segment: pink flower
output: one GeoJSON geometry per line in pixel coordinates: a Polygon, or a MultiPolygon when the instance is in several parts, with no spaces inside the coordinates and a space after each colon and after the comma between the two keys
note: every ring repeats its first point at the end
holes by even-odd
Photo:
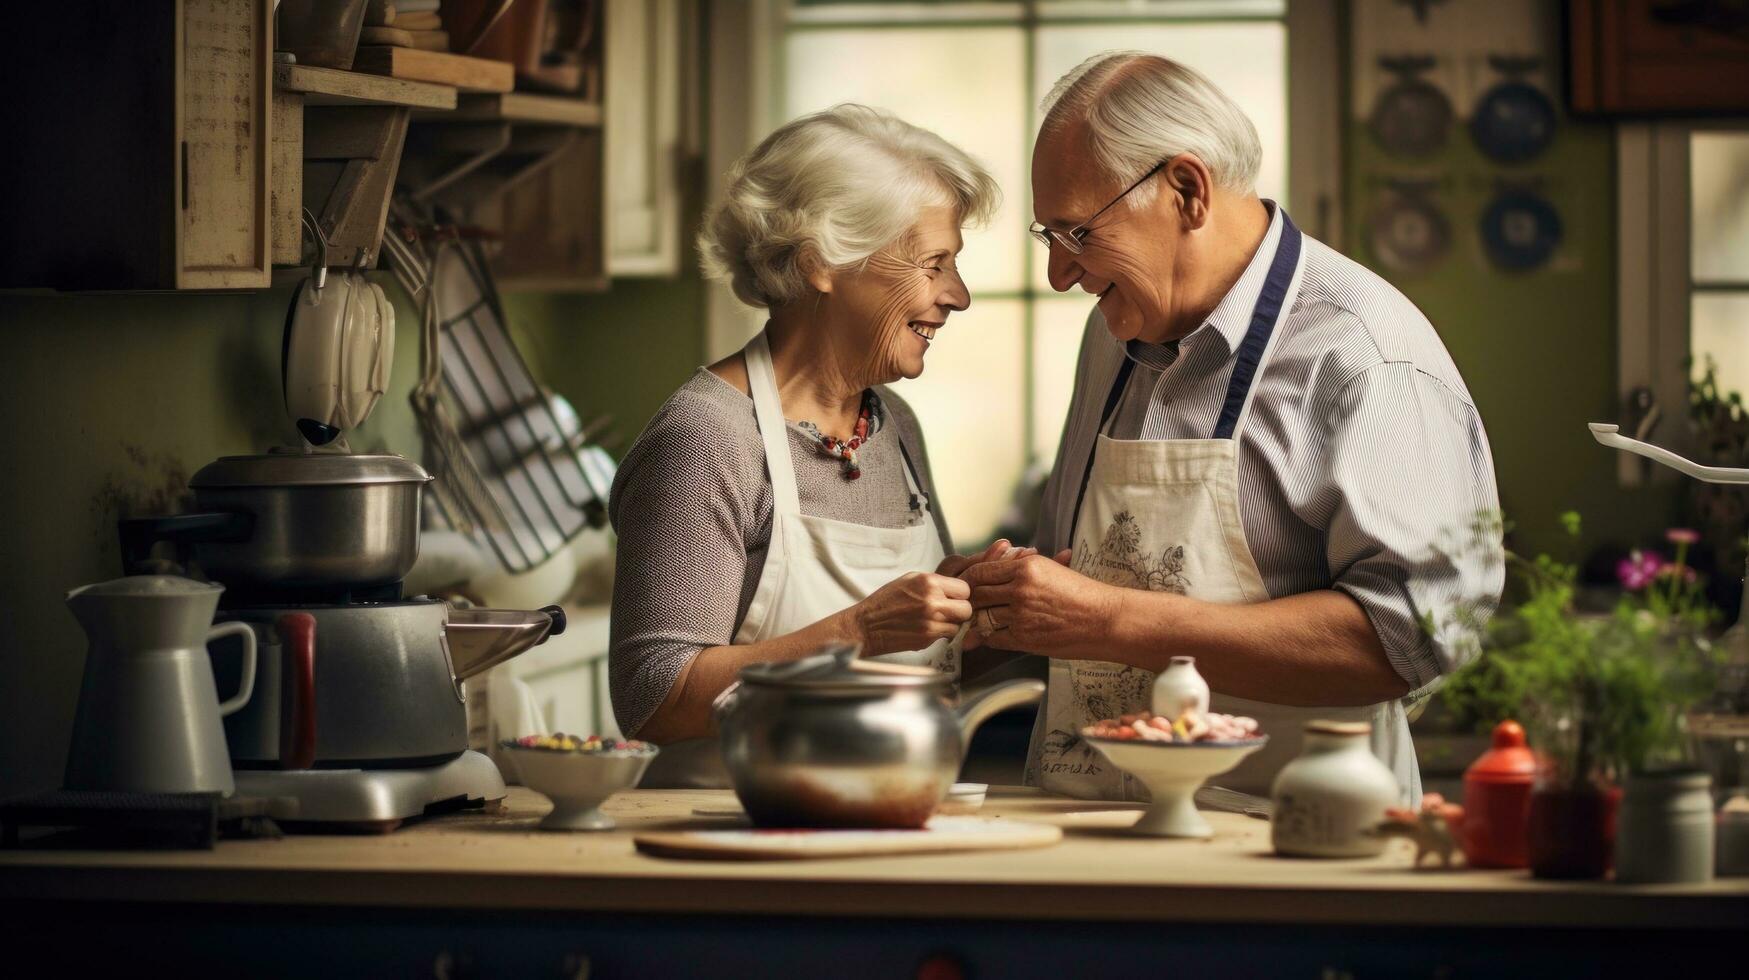
{"type": "Polygon", "coordinates": [[[1631,591],[1642,590],[1651,584],[1666,564],[1662,557],[1654,553],[1635,550],[1626,558],[1619,561],[1616,568],[1618,579],[1623,587],[1631,591]]]}
{"type": "Polygon", "coordinates": [[[1697,531],[1685,528],[1673,528],[1666,531],[1665,537],[1669,542],[1679,545],[1694,545],[1700,541],[1700,536],[1697,531]]]}

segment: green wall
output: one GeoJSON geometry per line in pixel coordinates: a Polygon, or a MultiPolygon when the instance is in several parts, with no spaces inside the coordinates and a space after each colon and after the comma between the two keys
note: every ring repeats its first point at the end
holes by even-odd
{"type": "Polygon", "coordinates": [[[1587,545],[1649,543],[1677,517],[1679,488],[1623,489],[1616,482],[1617,454],[1594,443],[1584,423],[1618,419],[1615,176],[1613,131],[1608,125],[1564,122],[1554,143],[1540,159],[1512,169],[1483,158],[1461,127],[1431,163],[1404,164],[1385,155],[1362,125],[1349,125],[1346,140],[1347,252],[1390,278],[1431,319],[1457,362],[1483,416],[1493,448],[1503,507],[1517,529],[1514,546],[1528,553],[1559,547],[1562,537],[1556,516],[1572,508],[1584,515],[1587,545]],[[1451,223],[1453,243],[1443,262],[1423,275],[1401,276],[1379,267],[1366,240],[1367,220],[1381,194],[1381,176],[1431,176],[1440,182],[1434,198],[1451,223]],[[1564,243],[1548,266],[1528,273],[1506,273],[1493,267],[1483,252],[1477,230],[1479,216],[1503,179],[1537,181],[1564,221],[1564,243]]]}
{"type": "MultiPolygon", "coordinates": [[[[6,475],[0,482],[0,596],[0,796],[58,785],[82,670],[84,637],[62,602],[66,589],[120,575],[114,523],[122,513],[165,513],[180,507],[188,475],[219,455],[255,452],[296,439],[281,409],[278,369],[281,332],[289,287],[244,294],[0,295],[0,413],[6,475]]],[[[703,284],[691,274],[678,280],[621,283],[602,295],[511,295],[505,301],[512,329],[536,372],[588,415],[612,413],[616,432],[628,442],[666,396],[703,359],[703,284]]],[[[393,387],[352,441],[353,448],[419,456],[418,431],[406,398],[417,375],[417,316],[397,286],[386,275],[380,280],[396,303],[398,325],[393,387]]]]}

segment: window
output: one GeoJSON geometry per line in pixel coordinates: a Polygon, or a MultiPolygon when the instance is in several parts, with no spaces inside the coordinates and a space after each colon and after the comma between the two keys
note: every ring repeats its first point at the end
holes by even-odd
{"type": "MultiPolygon", "coordinates": [[[[1058,77],[1091,55],[1114,49],[1140,49],[1182,61],[1205,73],[1248,110],[1265,148],[1258,192],[1290,206],[1289,100],[1304,101],[1287,86],[1290,10],[1285,0],[1202,2],[1187,0],[992,0],[950,3],[873,3],[838,0],[778,0],[761,16],[769,55],[758,59],[756,40],[747,52],[772,69],[766,81],[770,126],[847,100],[885,108],[956,143],[988,167],[1003,188],[1003,206],[988,228],[968,232],[960,265],[974,299],[968,312],[955,315],[930,353],[925,376],[899,388],[925,426],[938,492],[962,550],[989,540],[1029,466],[1050,466],[1069,401],[1078,344],[1093,297],[1052,292],[1045,277],[1046,252],[1024,231],[1032,218],[1029,187],[1030,148],[1039,123],[1038,104],[1058,77]]],[[[1328,193],[1301,208],[1335,214],[1328,193]]],[[[1320,190],[1333,187],[1335,168],[1325,162],[1320,190]]],[[[1334,120],[1334,57],[1329,58],[1330,112],[1334,120]]]]}
{"type": "MultiPolygon", "coordinates": [[[[1621,417],[1627,433],[1683,451],[1689,434],[1680,420],[1686,409],[1688,380],[1702,373],[1710,358],[1722,389],[1749,394],[1749,128],[1726,122],[1661,121],[1654,123],[1625,123],[1618,128],[1620,321],[1619,378],[1624,401],[1621,417]]],[[[1623,485],[1676,479],[1624,455],[1617,468],[1623,485]]]]}
{"type": "Polygon", "coordinates": [[[1690,267],[1689,280],[1690,350],[1698,373],[1709,357],[1717,366],[1719,383],[1723,389],[1749,393],[1749,132],[1696,131],[1689,135],[1689,169],[1690,267]]]}

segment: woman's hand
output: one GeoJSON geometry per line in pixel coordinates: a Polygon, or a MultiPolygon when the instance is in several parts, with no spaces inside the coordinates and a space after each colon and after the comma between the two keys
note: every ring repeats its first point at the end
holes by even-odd
{"type": "Polygon", "coordinates": [[[951,638],[972,615],[970,586],[956,577],[924,572],[910,572],[888,583],[851,608],[865,656],[920,650],[941,639],[951,638]]]}
{"type": "Polygon", "coordinates": [[[943,559],[937,569],[939,575],[959,577],[969,568],[985,562],[1022,558],[1039,553],[1034,548],[1015,548],[1008,539],[999,539],[994,542],[981,554],[972,556],[950,555],[943,559]]]}

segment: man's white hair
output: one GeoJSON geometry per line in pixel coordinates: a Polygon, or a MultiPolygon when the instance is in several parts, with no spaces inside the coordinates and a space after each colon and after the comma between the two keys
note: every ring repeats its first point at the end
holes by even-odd
{"type": "MultiPolygon", "coordinates": [[[[1092,153],[1105,175],[1124,185],[1133,182],[1162,161],[1189,152],[1203,161],[1218,186],[1240,192],[1252,192],[1261,163],[1261,146],[1255,126],[1236,103],[1198,71],[1171,60],[1137,51],[1107,52],[1089,58],[1059,79],[1040,105],[1045,114],[1040,136],[1054,134],[1075,123],[1085,123],[1092,153]]],[[[1150,181],[1126,198],[1133,208],[1151,204],[1159,182],[1150,181]]]]}
{"type": "Polygon", "coordinates": [[[728,282],[737,297],[753,307],[770,308],[806,295],[808,274],[818,268],[839,269],[854,266],[896,241],[917,222],[921,208],[948,205],[962,223],[985,223],[997,208],[999,194],[995,179],[969,155],[932,132],[910,124],[885,111],[854,104],[845,104],[791,121],[775,131],[731,169],[725,202],[707,217],[698,241],[704,270],[708,277],[728,282]]]}

